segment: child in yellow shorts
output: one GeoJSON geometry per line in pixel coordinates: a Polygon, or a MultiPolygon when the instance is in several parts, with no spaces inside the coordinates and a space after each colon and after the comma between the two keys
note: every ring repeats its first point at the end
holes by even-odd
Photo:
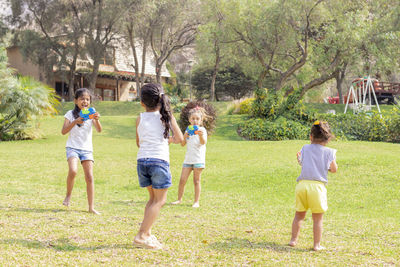
{"type": "Polygon", "coordinates": [[[306,215],[307,210],[310,209],[312,213],[313,223],[314,244],[313,249],[317,251],[325,248],[320,245],[322,235],[323,215],[328,208],[327,203],[327,191],[325,185],[328,181],[327,176],[328,171],[335,173],[338,167],[336,163],[336,150],[326,147],[328,143],[333,136],[327,122],[316,121],[311,128],[310,140],[311,144],[305,145],[297,155],[297,159],[302,168],[300,176],[297,179],[297,183],[295,191],[296,205],[296,211],[292,226],[292,236],[288,246],[296,246],[301,225],[306,215]]]}

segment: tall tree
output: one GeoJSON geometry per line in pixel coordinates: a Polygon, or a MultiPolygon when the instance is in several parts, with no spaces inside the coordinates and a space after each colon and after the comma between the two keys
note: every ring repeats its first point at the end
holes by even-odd
{"type": "Polygon", "coordinates": [[[19,35],[21,48],[24,55],[44,69],[47,76],[47,82],[52,84],[53,66],[55,63],[61,70],[65,65],[69,70],[68,80],[69,86],[69,99],[72,100],[74,92],[74,85],[76,65],[79,53],[82,49],[82,33],[79,26],[72,17],[71,6],[68,1],[56,0],[40,0],[36,1],[30,0],[11,0],[13,8],[13,21],[18,21],[20,26],[21,31],[19,35]],[[29,30],[26,25],[31,25],[29,30]]]}
{"type": "Polygon", "coordinates": [[[234,63],[231,46],[240,40],[234,38],[225,28],[224,17],[225,3],[220,1],[204,0],[202,2],[201,9],[203,17],[202,19],[204,24],[199,27],[199,33],[196,42],[196,52],[201,60],[200,64],[204,66],[210,65],[213,69],[210,88],[210,100],[213,101],[216,99],[216,92],[215,87],[217,75],[220,69],[224,64],[223,60],[229,61],[229,63],[234,63]]]}
{"type": "Polygon", "coordinates": [[[116,40],[120,37],[122,20],[135,1],[113,0],[71,0],[70,3],[71,4],[75,20],[77,21],[84,35],[86,48],[93,62],[92,67],[93,69],[89,79],[89,88],[93,91],[95,87],[97,79],[100,64],[105,55],[106,48],[110,46],[112,42],[116,40]]]}
{"type": "Polygon", "coordinates": [[[162,67],[172,53],[182,48],[190,45],[194,42],[197,31],[197,28],[200,24],[196,10],[198,9],[197,1],[191,0],[165,0],[163,1],[156,1],[155,7],[150,22],[151,27],[150,38],[150,43],[154,58],[156,71],[156,79],[158,83],[161,83],[161,73],[162,67]]]}
{"type": "Polygon", "coordinates": [[[129,43],[133,55],[134,61],[132,65],[135,70],[135,77],[136,87],[138,95],[140,95],[140,88],[144,85],[145,77],[145,69],[147,52],[150,40],[151,26],[151,11],[155,5],[150,1],[136,1],[139,2],[131,6],[129,14],[125,20],[124,34],[125,38],[129,43]],[[139,54],[140,56],[139,50],[142,51],[140,59],[139,54]],[[139,67],[141,64],[141,70],[139,67]]]}

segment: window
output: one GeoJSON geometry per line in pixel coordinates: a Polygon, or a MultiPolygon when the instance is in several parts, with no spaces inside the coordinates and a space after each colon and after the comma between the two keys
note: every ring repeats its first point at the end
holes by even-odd
{"type": "Polygon", "coordinates": [[[114,94],[114,90],[108,89],[104,89],[103,92],[104,96],[103,100],[106,101],[114,101],[115,99],[114,94]]]}
{"type": "Polygon", "coordinates": [[[115,48],[111,47],[110,48],[106,48],[105,53],[104,51],[103,64],[105,65],[109,65],[114,66],[115,60],[115,48]]]}

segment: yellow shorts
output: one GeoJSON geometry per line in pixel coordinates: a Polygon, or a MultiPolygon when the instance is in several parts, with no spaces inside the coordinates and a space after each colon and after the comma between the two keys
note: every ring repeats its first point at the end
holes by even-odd
{"type": "Polygon", "coordinates": [[[300,180],[296,186],[295,192],[296,202],[296,211],[301,212],[308,211],[306,210],[310,209],[312,213],[323,213],[328,210],[327,201],[327,191],[324,183],[318,181],[304,180],[300,180]]]}

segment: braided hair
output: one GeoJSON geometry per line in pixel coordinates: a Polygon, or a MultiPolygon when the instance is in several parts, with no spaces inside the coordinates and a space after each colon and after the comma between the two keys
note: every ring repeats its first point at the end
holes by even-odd
{"type": "Polygon", "coordinates": [[[163,136],[168,139],[170,128],[171,130],[171,124],[170,126],[172,114],[169,99],[164,93],[163,87],[159,84],[150,83],[144,85],[141,89],[141,101],[146,107],[150,109],[154,109],[160,106],[161,120],[165,128],[163,136]]]}

